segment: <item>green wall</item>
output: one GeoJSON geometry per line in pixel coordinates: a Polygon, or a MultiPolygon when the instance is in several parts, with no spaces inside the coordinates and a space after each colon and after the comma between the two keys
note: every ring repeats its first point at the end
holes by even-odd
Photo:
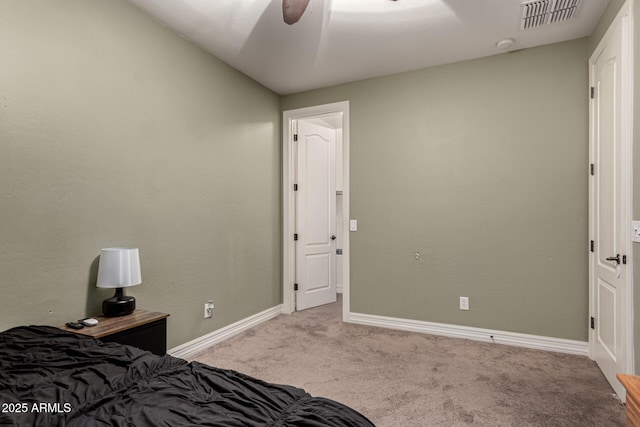
{"type": "Polygon", "coordinates": [[[279,97],[154,21],[124,0],[64,0],[60,1],[0,1],[0,272],[0,330],[23,324],[57,324],[98,313],[101,300],[113,293],[95,288],[97,257],[102,246],[139,246],[144,283],[127,291],[137,298],[139,308],[170,313],[168,337],[170,348],[281,303],[280,124],[279,97]],[[216,305],[213,320],[203,320],[203,304],[212,297],[216,305]]]}
{"type": "MultiPolygon", "coordinates": [[[[640,7],[634,4],[633,16],[634,36],[634,64],[633,77],[634,81],[633,108],[634,115],[633,124],[633,165],[640,165],[640,7]]],[[[635,331],[640,331],[640,245],[634,242],[633,247],[634,289],[634,338],[638,336],[635,331]]],[[[640,219],[640,168],[633,166],[633,197],[634,201],[633,210],[633,220],[640,219]]],[[[635,339],[634,347],[635,374],[640,374],[640,340],[635,339]]]]}
{"type": "Polygon", "coordinates": [[[351,234],[351,311],[587,341],[588,287],[586,242],[588,197],[585,170],[588,158],[587,58],[622,2],[613,0],[591,38],[280,97],[187,42],[124,1],[66,0],[62,3],[0,1],[0,272],[0,291],[0,329],[26,323],[55,324],[98,313],[100,301],[111,293],[95,288],[97,258],[101,247],[120,245],[140,247],[144,285],[129,289],[141,308],[169,312],[169,344],[170,348],[281,303],[280,111],[350,99],[351,119],[351,217],[359,219],[359,231],[351,234]],[[216,303],[213,320],[202,320],[202,304],[212,297],[216,303]],[[458,296],[470,296],[471,311],[458,311],[458,296]],[[417,251],[425,257],[415,261],[417,251]]]}
{"type": "Polygon", "coordinates": [[[351,235],[351,308],[353,312],[470,326],[586,341],[588,309],[588,255],[586,250],[588,227],[588,182],[586,173],[588,161],[588,38],[568,42],[282,97],[281,109],[286,110],[343,100],[350,100],[351,132],[351,217],[359,220],[359,230],[351,235]],[[459,311],[458,296],[469,296],[471,311],[459,311]],[[415,260],[415,251],[424,254],[424,260],[415,260]]]}

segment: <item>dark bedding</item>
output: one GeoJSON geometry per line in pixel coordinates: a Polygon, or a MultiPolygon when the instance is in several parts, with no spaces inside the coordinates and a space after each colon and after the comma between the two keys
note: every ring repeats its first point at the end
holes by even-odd
{"type": "Polygon", "coordinates": [[[13,328],[0,334],[0,425],[5,426],[220,426],[374,426],[365,417],[349,407],[328,399],[312,397],[303,390],[292,386],[270,384],[234,371],[219,369],[195,362],[189,362],[169,356],[157,356],[133,347],[110,343],[106,344],[88,337],[69,333],[53,327],[32,326],[13,328]]]}

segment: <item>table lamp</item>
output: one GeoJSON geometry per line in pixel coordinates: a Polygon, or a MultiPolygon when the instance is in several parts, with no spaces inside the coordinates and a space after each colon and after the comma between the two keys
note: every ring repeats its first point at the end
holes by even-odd
{"type": "Polygon", "coordinates": [[[106,288],[116,288],[114,296],[103,301],[102,308],[103,314],[108,317],[113,317],[126,315],[132,313],[135,309],[135,298],[131,296],[125,296],[123,288],[140,284],[142,283],[138,248],[105,248],[101,250],[98,270],[97,287],[106,288]]]}

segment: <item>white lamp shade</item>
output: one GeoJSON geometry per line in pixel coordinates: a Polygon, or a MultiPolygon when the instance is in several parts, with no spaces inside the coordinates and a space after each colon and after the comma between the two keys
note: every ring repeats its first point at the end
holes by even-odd
{"type": "Polygon", "coordinates": [[[101,250],[98,270],[97,287],[106,288],[119,288],[133,286],[142,283],[141,272],[138,248],[106,248],[101,250]]]}

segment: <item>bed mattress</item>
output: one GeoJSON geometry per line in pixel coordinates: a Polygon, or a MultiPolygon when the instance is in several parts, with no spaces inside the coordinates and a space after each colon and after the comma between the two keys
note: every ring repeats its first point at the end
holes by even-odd
{"type": "Polygon", "coordinates": [[[304,426],[309,427],[374,426],[367,418],[347,406],[329,399],[311,396],[303,390],[294,386],[271,384],[235,371],[220,369],[195,362],[190,363],[168,355],[158,356],[136,348],[113,343],[103,343],[92,338],[66,332],[56,328],[44,326],[15,327],[0,334],[0,425],[15,426],[226,426],[304,426]]]}

